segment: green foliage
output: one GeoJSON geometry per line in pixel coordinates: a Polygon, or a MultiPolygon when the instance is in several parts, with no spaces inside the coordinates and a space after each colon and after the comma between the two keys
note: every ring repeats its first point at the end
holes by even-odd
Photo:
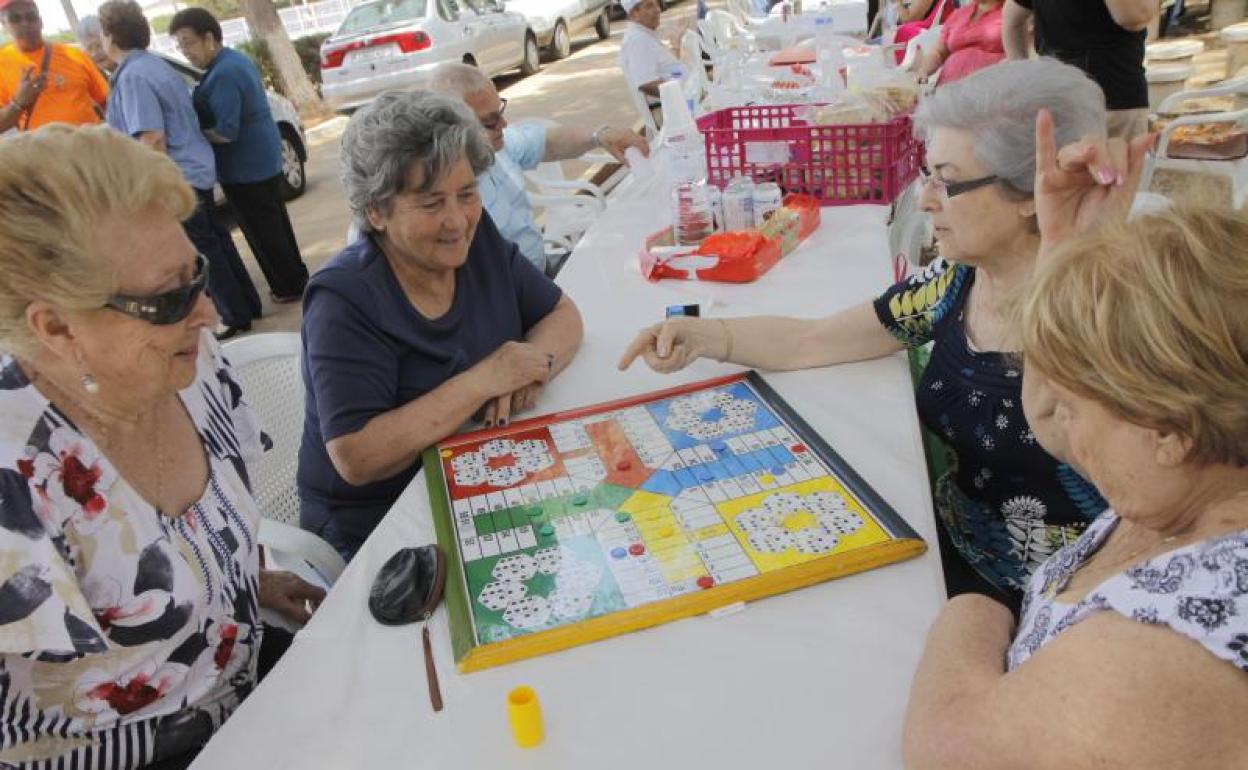
{"type": "Polygon", "coordinates": [[[173,17],[173,14],[164,14],[153,18],[148,21],[154,34],[163,34],[168,32],[169,24],[173,17]]]}
{"type": "MultiPolygon", "coordinates": [[[[272,55],[266,43],[262,40],[251,40],[234,46],[241,52],[247,55],[256,65],[266,86],[271,88],[285,95],[272,55]]],[[[331,35],[324,33],[302,37],[292,41],[294,47],[304,69],[313,83],[319,88],[322,81],[320,67],[320,45],[331,35]]]]}

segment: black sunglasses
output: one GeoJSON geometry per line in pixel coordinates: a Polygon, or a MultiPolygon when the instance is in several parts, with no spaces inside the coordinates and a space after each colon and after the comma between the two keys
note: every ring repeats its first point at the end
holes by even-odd
{"type": "Polygon", "coordinates": [[[924,184],[932,184],[942,191],[946,198],[953,198],[999,181],[999,177],[995,175],[990,175],[974,179],[961,181],[946,181],[934,176],[925,163],[920,166],[921,177],[924,184]]]}
{"type": "Polygon", "coordinates": [[[488,131],[492,131],[498,128],[503,119],[505,110],[508,102],[506,98],[500,98],[500,104],[499,109],[486,120],[479,119],[480,125],[488,131]]]}
{"type": "Polygon", "coordinates": [[[24,22],[29,23],[34,23],[40,21],[41,17],[38,11],[34,11],[18,12],[6,12],[6,17],[9,23],[15,24],[24,22]]]}
{"type": "Polygon", "coordinates": [[[206,287],[208,275],[208,261],[202,253],[196,255],[194,276],[188,284],[173,290],[155,295],[143,297],[118,294],[108,298],[105,303],[105,307],[113,309],[132,317],[156,325],[168,325],[180,322],[190,315],[199,297],[206,287]]]}

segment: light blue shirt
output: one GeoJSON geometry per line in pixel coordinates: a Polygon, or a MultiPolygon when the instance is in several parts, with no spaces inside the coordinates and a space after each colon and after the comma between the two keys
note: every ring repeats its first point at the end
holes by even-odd
{"type": "Polygon", "coordinates": [[[532,206],[524,185],[523,171],[536,168],[545,154],[547,128],[535,122],[508,126],[504,131],[504,148],[496,153],[494,164],[479,177],[479,187],[483,204],[500,232],[505,238],[515,243],[526,258],[540,269],[545,270],[546,256],[541,232],[535,223],[532,206]]]}
{"type": "Polygon", "coordinates": [[[201,132],[188,85],[167,62],[145,50],[132,50],[126,54],[113,78],[106,110],[106,121],[115,129],[133,137],[146,132],[162,132],[165,136],[167,153],[179,168],[188,183],[198,190],[211,190],[216,182],[214,154],[211,147],[201,132]]]}

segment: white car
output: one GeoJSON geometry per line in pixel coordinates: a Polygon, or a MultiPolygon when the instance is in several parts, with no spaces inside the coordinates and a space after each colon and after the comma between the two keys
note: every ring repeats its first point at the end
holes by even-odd
{"type": "Polygon", "coordinates": [[[517,67],[525,75],[536,73],[541,65],[537,38],[523,15],[503,10],[497,0],[371,0],[352,9],[336,32],[323,43],[321,51],[322,96],[334,109],[347,110],[363,106],[385,90],[419,87],[437,65],[451,60],[473,64],[492,77],[517,67]]]}
{"type": "Polygon", "coordinates": [[[610,34],[611,0],[507,0],[506,10],[520,13],[527,19],[537,38],[538,43],[554,59],[565,59],[571,52],[572,37],[593,29],[599,39],[606,39],[610,34]]]}

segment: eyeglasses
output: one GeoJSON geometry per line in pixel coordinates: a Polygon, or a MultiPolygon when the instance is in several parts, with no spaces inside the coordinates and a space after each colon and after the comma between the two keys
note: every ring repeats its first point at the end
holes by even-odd
{"type": "Polygon", "coordinates": [[[206,286],[208,277],[208,262],[204,255],[197,253],[194,276],[188,284],[173,290],[155,295],[143,297],[118,294],[108,298],[104,306],[154,325],[169,325],[180,322],[189,316],[206,286]]]}
{"type": "Polygon", "coordinates": [[[947,200],[997,182],[1000,178],[996,175],[990,175],[969,180],[959,181],[947,181],[934,176],[926,164],[920,166],[920,177],[924,185],[930,185],[936,188],[947,200]]]}
{"type": "Polygon", "coordinates": [[[6,12],[6,18],[8,22],[13,24],[24,23],[35,23],[41,21],[41,16],[37,10],[25,11],[27,12],[13,11],[6,12]]]}
{"type": "Polygon", "coordinates": [[[506,98],[500,98],[500,105],[497,111],[486,118],[479,118],[480,125],[488,131],[493,131],[498,129],[502,123],[504,118],[504,113],[508,102],[506,98]]]}

